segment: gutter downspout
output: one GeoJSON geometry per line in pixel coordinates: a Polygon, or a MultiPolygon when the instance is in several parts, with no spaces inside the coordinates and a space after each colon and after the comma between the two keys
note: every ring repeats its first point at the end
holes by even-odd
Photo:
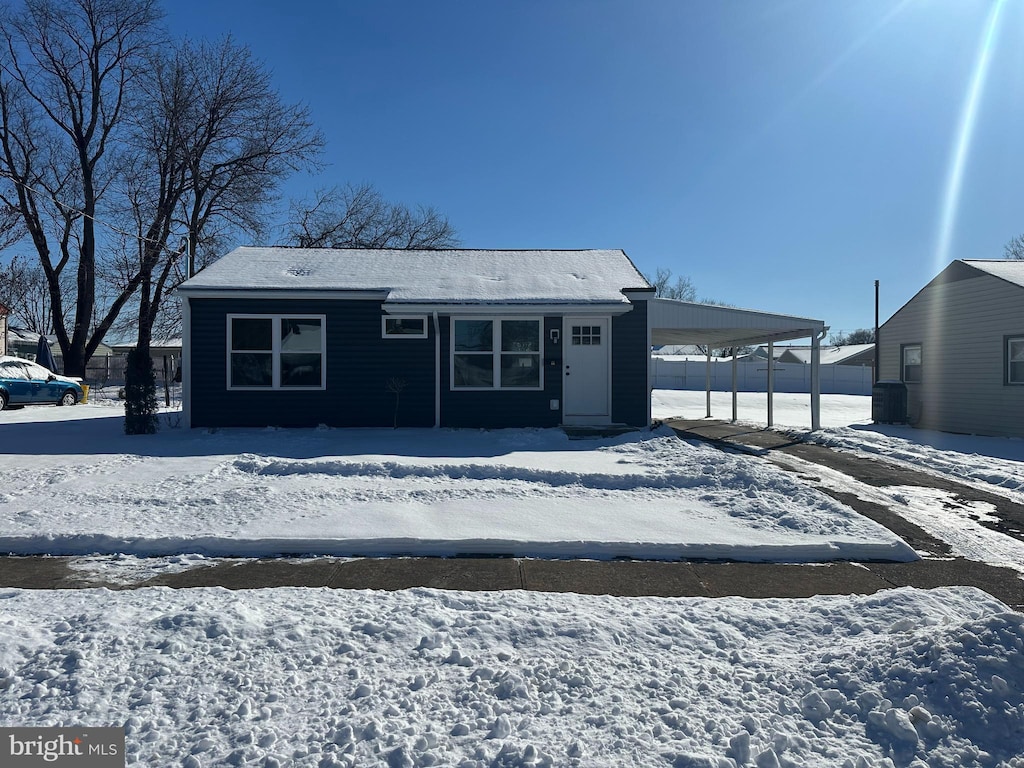
{"type": "Polygon", "coordinates": [[[436,310],[432,312],[433,323],[435,338],[435,421],[434,428],[440,428],[441,412],[441,374],[440,370],[441,356],[439,324],[438,312],[436,310]]]}

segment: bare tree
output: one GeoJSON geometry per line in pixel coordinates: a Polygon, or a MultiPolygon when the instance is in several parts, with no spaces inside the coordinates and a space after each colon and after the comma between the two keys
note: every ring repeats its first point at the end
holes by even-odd
{"type": "Polygon", "coordinates": [[[18,208],[0,200],[0,251],[4,250],[20,240],[25,234],[24,224],[18,208]]]}
{"type": "Polygon", "coordinates": [[[86,363],[139,282],[131,278],[100,318],[96,316],[97,213],[114,175],[112,165],[128,92],[146,52],[155,44],[160,13],[154,0],[25,0],[19,12],[6,7],[0,20],[3,49],[0,53],[0,177],[0,203],[17,209],[39,258],[47,282],[55,332],[61,348],[67,373],[83,376],[86,363]],[[68,294],[62,283],[66,269],[75,273],[74,290],[68,294]],[[72,317],[70,332],[64,315],[72,317]]]}
{"type": "Polygon", "coordinates": [[[1024,233],[1013,238],[1004,245],[1004,259],[1020,260],[1024,260],[1024,233]]]}
{"type": "Polygon", "coordinates": [[[22,327],[37,333],[49,334],[52,327],[46,279],[38,262],[20,255],[16,255],[0,269],[0,302],[11,310],[12,325],[22,327]]]}
{"type": "Polygon", "coordinates": [[[873,329],[857,329],[848,333],[831,334],[828,342],[834,346],[844,346],[858,344],[867,344],[874,343],[875,339],[875,334],[873,329]]]}
{"type": "Polygon", "coordinates": [[[669,268],[657,267],[654,276],[647,276],[648,281],[655,289],[657,297],[692,302],[698,301],[696,288],[689,277],[676,276],[675,282],[671,282],[673,274],[669,268]]]}
{"type": "Polygon", "coordinates": [[[387,202],[376,188],[368,183],[357,185],[350,184],[316,191],[312,200],[292,201],[290,220],[286,227],[285,237],[287,244],[310,248],[340,248],[344,247],[416,249],[447,248],[459,245],[456,231],[447,218],[432,207],[419,206],[414,210],[402,204],[387,202]]]}

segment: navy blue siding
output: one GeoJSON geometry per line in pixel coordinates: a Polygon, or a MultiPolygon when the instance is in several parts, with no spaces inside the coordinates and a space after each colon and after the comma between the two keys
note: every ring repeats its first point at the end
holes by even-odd
{"type": "Polygon", "coordinates": [[[395,395],[386,389],[388,378],[401,378],[407,383],[399,398],[398,425],[402,427],[428,427],[434,425],[434,343],[432,327],[428,339],[381,339],[381,306],[379,301],[344,300],[191,299],[191,424],[196,427],[231,426],[279,426],[308,427],[322,424],[341,427],[392,427],[395,410],[395,395]],[[227,390],[227,315],[236,313],[267,314],[321,314],[326,316],[326,387],[325,391],[249,390],[227,390]]]}
{"type": "Polygon", "coordinates": [[[647,412],[650,395],[648,376],[650,354],[647,325],[647,301],[635,301],[632,311],[612,318],[612,422],[639,427],[649,427],[647,412]]]}
{"type": "Polygon", "coordinates": [[[450,317],[439,317],[441,337],[441,427],[495,428],[528,427],[555,427],[561,423],[562,373],[562,359],[561,344],[552,343],[550,331],[557,328],[561,332],[562,318],[558,316],[544,317],[543,389],[528,391],[503,390],[475,391],[452,391],[450,385],[450,317]],[[559,407],[555,411],[550,408],[551,400],[557,400],[559,407]]]}

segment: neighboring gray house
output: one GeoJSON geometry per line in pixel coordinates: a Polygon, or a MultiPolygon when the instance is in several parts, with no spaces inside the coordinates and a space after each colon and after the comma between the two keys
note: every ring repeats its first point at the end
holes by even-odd
{"type": "Polygon", "coordinates": [[[1024,260],[958,260],[950,264],[879,328],[880,380],[903,380],[908,388],[908,420],[914,426],[951,432],[983,435],[1024,436],[1024,260]]]}

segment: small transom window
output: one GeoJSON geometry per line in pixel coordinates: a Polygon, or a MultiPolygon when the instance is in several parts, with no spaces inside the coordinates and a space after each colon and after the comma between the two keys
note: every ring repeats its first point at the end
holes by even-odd
{"type": "Polygon", "coordinates": [[[427,338],[427,322],[425,316],[408,317],[394,316],[384,316],[382,320],[382,338],[427,338]]]}

